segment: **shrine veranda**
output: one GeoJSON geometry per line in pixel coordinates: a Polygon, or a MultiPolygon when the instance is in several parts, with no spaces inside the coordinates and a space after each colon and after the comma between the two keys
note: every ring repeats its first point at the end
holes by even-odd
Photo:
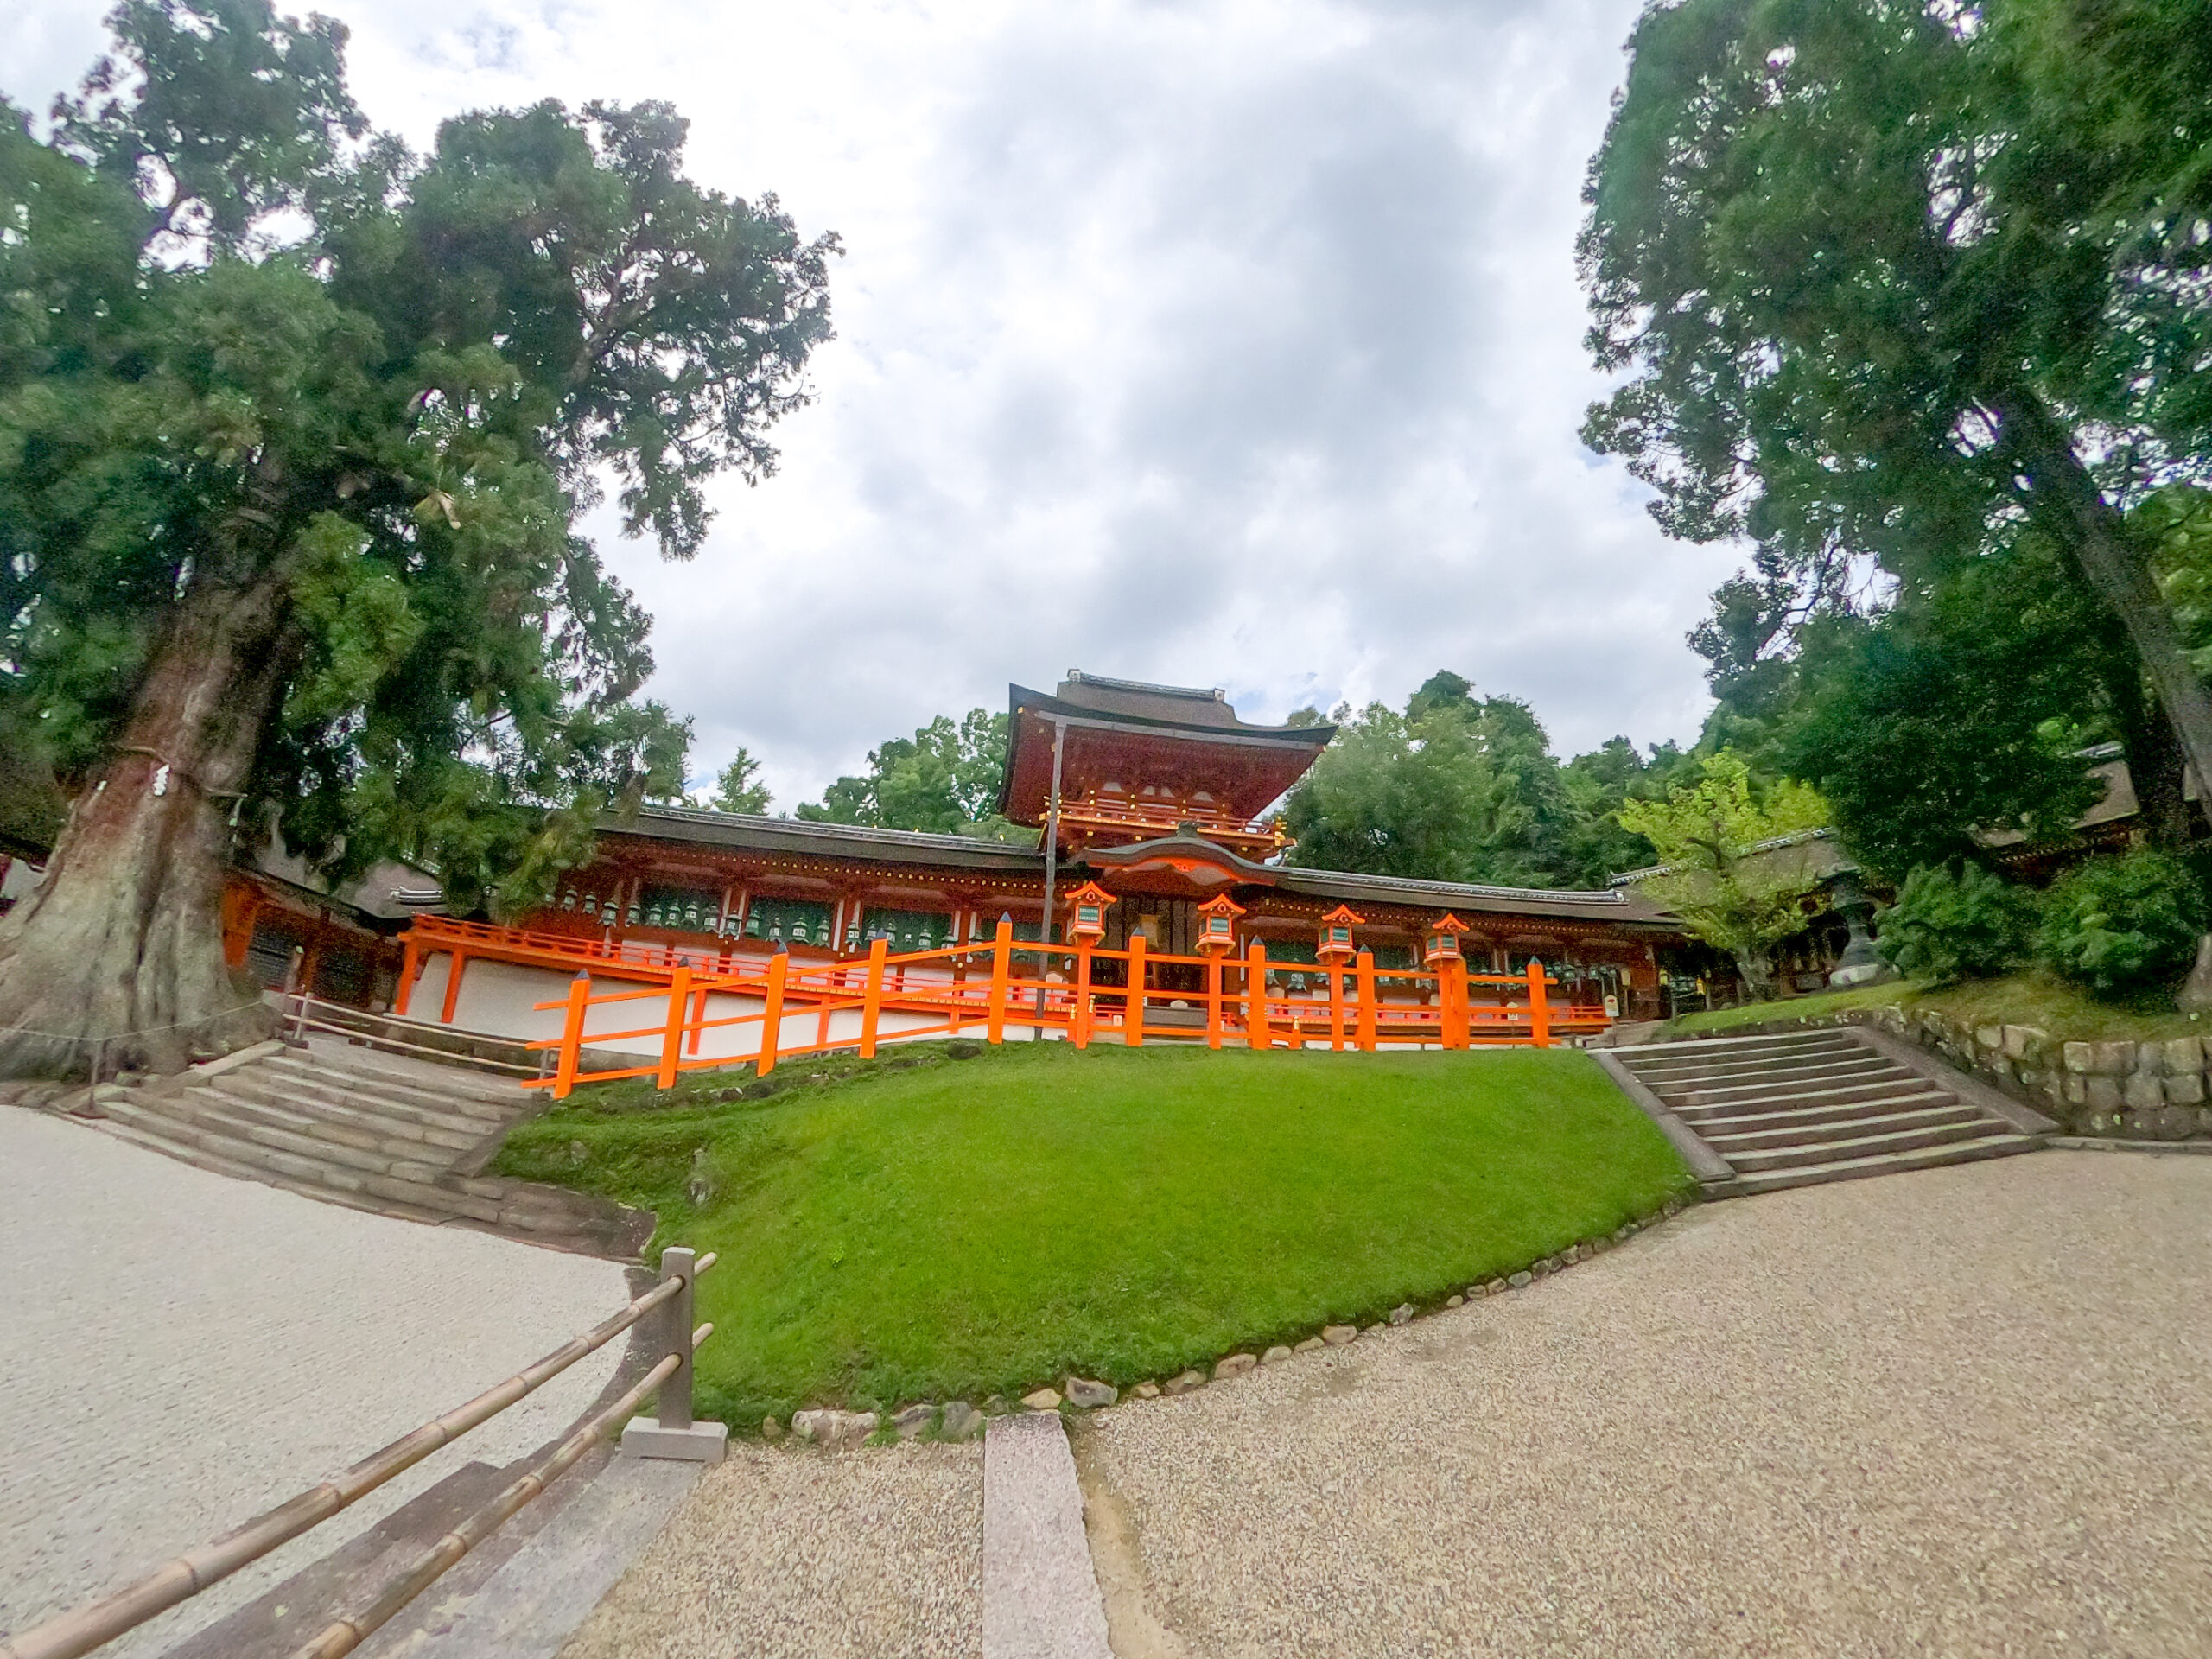
{"type": "Polygon", "coordinates": [[[1439,882],[1300,868],[1279,861],[1288,838],[1262,814],[1313,765],[1335,728],[1243,723],[1220,693],[1071,675],[1052,695],[1014,686],[1000,811],[1041,833],[1035,849],[976,838],[656,806],[601,824],[594,861],[572,872],[555,902],[507,927],[421,917],[405,936],[394,1013],[493,1035],[576,1043],[633,1057],[645,1071],[665,1052],[683,1068],[760,1056],[772,977],[781,992],[767,1057],[937,1035],[1364,1047],[1557,1040],[1658,1012],[1658,947],[1681,938],[1680,926],[1630,887],[1582,893],[1439,882]],[[686,983],[680,1014],[668,999],[679,972],[686,983]]]}

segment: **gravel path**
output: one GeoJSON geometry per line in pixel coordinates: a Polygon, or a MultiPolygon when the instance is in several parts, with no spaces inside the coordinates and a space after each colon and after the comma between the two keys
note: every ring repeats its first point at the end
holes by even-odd
{"type": "Polygon", "coordinates": [[[2204,1655],[2212,1646],[2212,1160],[2047,1152],[1985,1164],[1815,1188],[1701,1208],[1536,1287],[1184,1396],[1103,1414],[1076,1439],[1117,1651],[1124,1659],[1275,1655],[2204,1655]]]}
{"type": "MultiPolygon", "coordinates": [[[[59,1118],[0,1106],[0,1630],[17,1629],[109,1589],[181,1549],[212,1537],[493,1384],[621,1306],[629,1295],[622,1267],[465,1231],[384,1219],[202,1171],[59,1118]]],[[[578,1417],[620,1363],[619,1340],[320,1529],[101,1652],[102,1659],[156,1652],[276,1584],[468,1459],[503,1464],[534,1450],[578,1417]]]]}
{"type": "Polygon", "coordinates": [[[899,1659],[972,1659],[982,1646],[982,1446],[909,1445],[834,1453],[737,1443],[725,1464],[709,1471],[662,1534],[561,1652],[563,1659],[813,1659],[817,1656],[899,1656],[899,1659]]]}

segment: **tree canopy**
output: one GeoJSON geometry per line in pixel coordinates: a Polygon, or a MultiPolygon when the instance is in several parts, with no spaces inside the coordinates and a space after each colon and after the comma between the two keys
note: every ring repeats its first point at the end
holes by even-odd
{"type": "Polygon", "coordinates": [[[842,776],[829,786],[821,803],[799,805],[798,818],[931,832],[994,831],[1001,823],[994,811],[1008,743],[1008,715],[977,707],[956,721],[940,715],[908,738],[893,738],[868,753],[866,773],[842,776]]]}
{"type": "MultiPolygon", "coordinates": [[[[1622,383],[1592,414],[1585,434],[1659,491],[1653,511],[1670,533],[1698,540],[1747,537],[1761,550],[1758,575],[1725,598],[1712,644],[1780,597],[1802,606],[1852,586],[1872,563],[1899,581],[1929,589],[2031,529],[2059,551],[2126,636],[2181,745],[2212,777],[2212,702],[2158,586],[2138,512],[2159,492],[2204,480],[2212,461],[2212,35],[2200,0],[2014,0],[2000,8],[1878,0],[1688,0],[1648,10],[1635,31],[1628,84],[1591,171],[1581,259],[1596,317],[1592,348],[1622,383]]],[[[1758,658],[1738,652],[1733,671],[1756,680],[1758,658]]]]}
{"type": "Polygon", "coordinates": [[[625,530],[683,559],[702,547],[713,474],[771,471],[767,428],[804,401],[802,367],[829,332],[827,267],[835,238],[804,238],[772,196],[747,203],[683,176],[684,122],[667,105],[556,104],[454,116],[425,156],[370,129],[345,86],[343,26],[279,16],[264,0],[124,0],[110,18],[117,44],[40,137],[20,110],[0,108],[0,719],[30,731],[79,803],[41,892],[0,927],[0,1024],[179,1029],[236,1001],[219,971],[215,906],[232,826],[256,834],[271,807],[289,843],[335,872],[397,855],[435,870],[457,904],[527,902],[584,849],[602,808],[681,791],[686,724],[635,696],[651,670],[646,619],[575,523],[610,487],[625,530]]]}

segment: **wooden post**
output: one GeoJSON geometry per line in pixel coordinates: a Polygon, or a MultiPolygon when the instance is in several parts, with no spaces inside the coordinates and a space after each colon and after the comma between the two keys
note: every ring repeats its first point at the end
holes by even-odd
{"type": "Polygon", "coordinates": [[[1362,1052],[1375,1052],[1377,1047],[1377,1001],[1374,961],[1371,951],[1361,950],[1356,957],[1357,1021],[1357,1046],[1362,1052]]]}
{"type": "Polygon", "coordinates": [[[441,1020],[441,1023],[452,1024],[455,1017],[458,996],[466,961],[466,953],[456,945],[450,950],[448,976],[444,995],[441,1020]]]}
{"type": "Polygon", "coordinates": [[[1341,968],[1332,963],[1327,967],[1331,1027],[1331,1045],[1332,1052],[1342,1052],[1344,1045],[1344,1015],[1341,968]]]}
{"type": "Polygon", "coordinates": [[[1128,939],[1128,985],[1125,1024],[1125,1042],[1128,1047],[1142,1046],[1144,1022],[1147,936],[1140,931],[1131,931],[1128,939]]]}
{"type": "Polygon", "coordinates": [[[571,979],[553,1091],[555,1100],[565,1099],[572,1091],[579,1064],[580,1052],[590,991],[588,974],[580,971],[571,979]]]}
{"type": "Polygon", "coordinates": [[[880,938],[870,943],[863,994],[859,1054],[862,1059],[873,1058],[875,1054],[888,940],[880,938]]]}
{"type": "Polygon", "coordinates": [[[420,946],[410,935],[403,944],[403,960],[392,1010],[394,1017],[404,1018],[407,1016],[414,981],[420,969],[420,946]]]}
{"type": "Polygon", "coordinates": [[[766,1076],[774,1069],[779,1043],[785,985],[789,963],[788,955],[779,950],[770,957],[767,969],[760,1040],[756,1059],[756,1076],[766,1076]]]}
{"type": "Polygon", "coordinates": [[[693,1006],[687,1021],[687,1052],[695,1056],[700,1052],[708,1003],[709,991],[702,988],[693,994],[693,1006]]]}
{"type": "Polygon", "coordinates": [[[1246,962],[1246,984],[1245,988],[1247,1034],[1249,1046],[1255,1050],[1271,1047],[1272,1037],[1267,1008],[1265,984],[1267,963],[1264,944],[1255,939],[1249,946],[1246,962]]]}
{"type": "Polygon", "coordinates": [[[994,943],[991,980],[987,1007],[987,1041],[993,1045],[1003,1045],[1007,1009],[1013,930],[1010,919],[1001,918],[996,927],[994,943]]]}
{"type": "Polygon", "coordinates": [[[1221,1049],[1223,1038],[1222,1002],[1223,974],[1220,955],[1217,952],[1210,952],[1207,965],[1207,1038],[1209,1048],[1215,1050],[1221,1049]]]}
{"type": "Polygon", "coordinates": [[[680,963],[672,969],[662,1054],[656,1078],[657,1089],[666,1090],[675,1085],[690,1003],[690,975],[688,963],[680,963]]]}
{"type": "Polygon", "coordinates": [[[1070,1037],[1077,1049],[1087,1048],[1091,1033],[1091,1002],[1092,945],[1086,938],[1078,944],[1074,1005],[1071,1012],[1070,1037]]]}
{"type": "Polygon", "coordinates": [[[1465,1050],[1469,1046],[1469,999],[1465,962],[1455,957],[1446,963],[1440,978],[1443,995],[1444,1047],[1453,1050],[1465,1050]]]}
{"type": "Polygon", "coordinates": [[[1529,989],[1529,1001],[1532,1046],[1541,1048],[1551,1046],[1551,1041],[1545,970],[1541,962],[1532,958],[1528,964],[1527,970],[1529,989]]]}

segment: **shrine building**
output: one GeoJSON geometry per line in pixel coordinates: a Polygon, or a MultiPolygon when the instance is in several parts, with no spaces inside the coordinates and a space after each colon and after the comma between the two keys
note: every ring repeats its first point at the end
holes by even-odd
{"type": "MultiPolygon", "coordinates": [[[[1562,1000],[1605,1020],[1658,1014],[1658,950],[1681,938],[1681,926],[1635,890],[1560,891],[1422,880],[1305,868],[1284,861],[1292,843],[1272,810],[1328,745],[1333,726],[1261,726],[1241,721],[1222,691],[1138,683],[1071,671],[1052,694],[1011,686],[1009,746],[998,804],[1007,820],[1038,831],[1036,845],[650,804],[599,825],[594,861],[571,872],[555,903],[507,928],[421,916],[409,934],[395,1013],[486,1033],[542,1038],[559,1029],[549,1010],[586,954],[595,981],[633,973],[644,983],[679,959],[709,972],[785,953],[792,969],[865,957],[878,940],[898,954],[989,941],[1003,918],[1020,941],[1062,944],[1076,893],[1099,946],[1122,951],[1140,934],[1155,962],[1154,997],[1173,995],[1201,952],[1260,948],[1298,990],[1304,966],[1370,952],[1377,969],[1418,968],[1443,925],[1472,974],[1517,975],[1540,959],[1562,1000]]],[[[1096,984],[1110,986],[1117,963],[1100,960],[1096,984]]],[[[1149,1017],[1172,1026],[1173,1009],[1149,1017]]]]}

